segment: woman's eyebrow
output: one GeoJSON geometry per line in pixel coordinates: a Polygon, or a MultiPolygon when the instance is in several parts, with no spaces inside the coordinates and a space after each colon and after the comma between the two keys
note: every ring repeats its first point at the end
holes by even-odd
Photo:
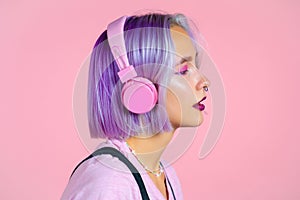
{"type": "MultiPolygon", "coordinates": [[[[186,57],[180,58],[182,59],[178,62],[177,62],[175,66],[176,66],[188,61],[192,61],[193,59],[193,57],[192,56],[188,56],[186,57]]],[[[195,53],[195,59],[198,55],[198,52],[195,53]]]]}
{"type": "Polygon", "coordinates": [[[192,60],[192,56],[190,56],[186,57],[180,58],[182,59],[178,62],[177,62],[175,66],[179,65],[185,62],[190,61],[192,60]]]}

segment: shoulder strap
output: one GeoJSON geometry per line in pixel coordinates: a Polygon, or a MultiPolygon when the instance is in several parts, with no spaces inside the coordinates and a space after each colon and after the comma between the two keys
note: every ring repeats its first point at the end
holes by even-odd
{"type": "Polygon", "coordinates": [[[110,147],[103,147],[99,149],[98,149],[95,151],[90,155],[79,163],[75,168],[72,173],[70,177],[71,178],[76,169],[85,161],[95,156],[103,154],[109,154],[115,157],[118,157],[120,161],[127,165],[128,169],[129,168],[135,179],[138,184],[140,191],[143,200],[150,200],[149,196],[148,195],[143,181],[138,171],[134,166],[121,152],[114,148],[110,147]]]}
{"type": "Polygon", "coordinates": [[[176,198],[172,187],[170,182],[168,178],[166,178],[168,182],[171,189],[174,200],[176,200],[176,198]]]}

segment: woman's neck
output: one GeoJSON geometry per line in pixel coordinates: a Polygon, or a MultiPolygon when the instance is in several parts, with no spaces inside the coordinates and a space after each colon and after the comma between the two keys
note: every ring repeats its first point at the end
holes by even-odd
{"type": "Polygon", "coordinates": [[[161,157],[161,156],[165,149],[171,140],[173,136],[175,131],[171,132],[168,132],[156,134],[153,136],[145,138],[146,137],[131,137],[126,140],[127,143],[132,150],[134,150],[136,156],[141,163],[149,169],[154,171],[155,170],[159,169],[159,164],[161,157]]]}

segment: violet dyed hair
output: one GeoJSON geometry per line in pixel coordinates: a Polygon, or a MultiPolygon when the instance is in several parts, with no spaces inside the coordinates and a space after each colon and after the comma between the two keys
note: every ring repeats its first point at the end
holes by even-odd
{"type": "Polygon", "coordinates": [[[123,85],[118,76],[119,69],[114,59],[107,41],[107,32],[105,31],[100,35],[95,44],[91,56],[89,69],[88,86],[88,119],[91,138],[103,138],[125,140],[131,136],[151,136],[157,133],[168,132],[173,131],[174,129],[168,118],[166,110],[166,87],[170,79],[171,75],[174,71],[170,70],[174,68],[175,51],[170,31],[170,27],[177,25],[182,27],[193,37],[186,18],[183,14],[166,14],[152,13],[139,16],[135,16],[127,17],[124,27],[124,37],[128,60],[130,64],[134,66],[138,76],[146,77],[154,83],[158,91],[158,101],[155,107],[149,112],[142,114],[136,114],[129,111],[123,106],[120,96],[123,85]]]}

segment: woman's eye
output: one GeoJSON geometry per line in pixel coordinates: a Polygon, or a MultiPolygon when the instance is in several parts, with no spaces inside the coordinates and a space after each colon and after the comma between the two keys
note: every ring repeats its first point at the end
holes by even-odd
{"type": "Polygon", "coordinates": [[[185,75],[186,73],[187,71],[188,73],[188,65],[183,66],[181,69],[180,69],[178,73],[182,74],[180,75],[185,75]]]}
{"type": "Polygon", "coordinates": [[[182,71],[178,72],[182,75],[183,75],[187,74],[185,73],[189,71],[187,70],[182,71]]]}

